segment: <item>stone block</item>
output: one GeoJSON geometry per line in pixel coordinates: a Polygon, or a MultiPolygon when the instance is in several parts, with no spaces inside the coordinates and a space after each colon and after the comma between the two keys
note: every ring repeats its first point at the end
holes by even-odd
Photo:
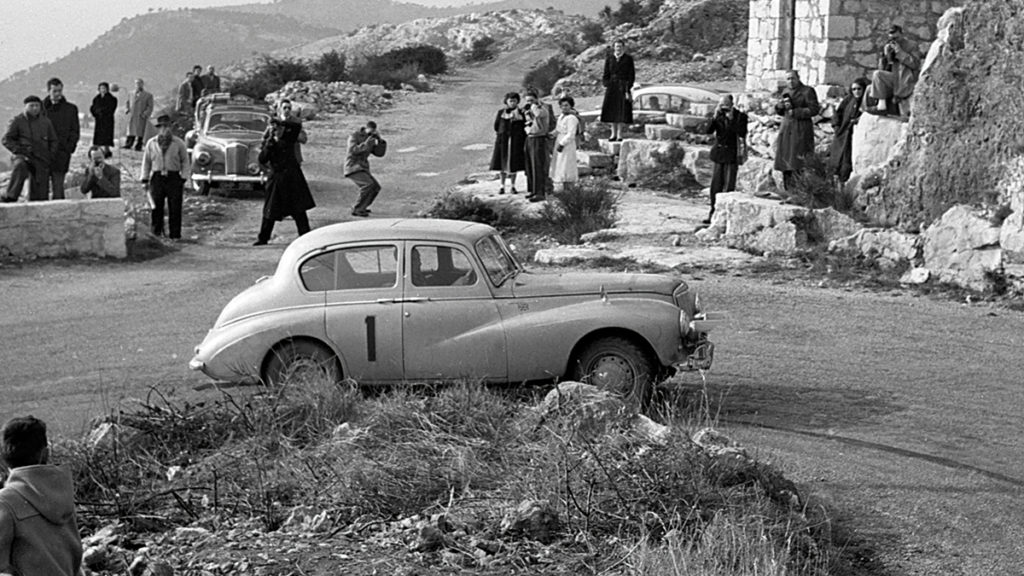
{"type": "Polygon", "coordinates": [[[774,178],[772,160],[765,158],[752,156],[743,164],[739,168],[737,176],[737,189],[751,194],[759,192],[769,192],[777,190],[774,178]]]}
{"type": "Polygon", "coordinates": [[[119,199],[99,199],[95,200],[67,200],[6,204],[0,205],[0,252],[18,257],[71,257],[85,255],[122,258],[126,256],[124,203],[119,199]]]}
{"type": "Polygon", "coordinates": [[[746,247],[764,254],[781,255],[791,255],[807,247],[807,238],[806,231],[799,228],[792,222],[783,222],[777,225],[767,228],[756,234],[746,243],[746,247]]]}
{"type": "Polygon", "coordinates": [[[813,212],[816,230],[821,236],[821,240],[827,243],[842,238],[850,236],[864,228],[851,217],[832,208],[816,209],[813,212]]]}
{"type": "Polygon", "coordinates": [[[877,258],[883,258],[896,262],[913,261],[917,259],[919,252],[920,240],[918,236],[904,233],[892,229],[872,228],[860,230],[850,236],[832,241],[829,245],[829,251],[836,252],[843,252],[877,258]]]}
{"type": "Polygon", "coordinates": [[[577,165],[593,168],[609,168],[615,165],[614,156],[601,152],[577,150],[577,165]]]}
{"type": "Polygon", "coordinates": [[[923,232],[925,266],[941,280],[981,291],[991,287],[992,274],[1000,270],[1003,263],[1003,250],[999,247],[1000,237],[1000,228],[993,226],[984,214],[975,212],[970,206],[958,205],[949,209],[941,218],[923,232]]]}
{"type": "Polygon", "coordinates": [[[626,139],[620,143],[621,145],[617,170],[617,174],[622,181],[634,181],[642,176],[644,172],[656,167],[655,152],[659,154],[668,154],[672,149],[683,147],[678,142],[666,141],[656,141],[633,139],[626,139]]]}
{"type": "Polygon", "coordinates": [[[717,106],[717,102],[710,102],[706,103],[702,102],[691,102],[689,105],[689,110],[691,115],[706,117],[711,116],[717,106]]]}
{"type": "Polygon", "coordinates": [[[546,248],[538,250],[534,255],[534,262],[547,265],[566,265],[581,262],[594,260],[605,257],[611,257],[612,253],[600,249],[571,246],[558,246],[551,248],[546,248]]]}
{"type": "Polygon", "coordinates": [[[710,146],[688,146],[684,158],[684,165],[701,185],[706,187],[710,186],[713,174],[714,164],[710,159],[710,146]]]}
{"type": "Polygon", "coordinates": [[[863,114],[854,131],[853,140],[853,173],[865,172],[870,167],[887,163],[895,146],[905,135],[907,124],[897,118],[867,114],[863,114]]]}
{"type": "Polygon", "coordinates": [[[645,126],[645,137],[650,140],[660,140],[665,141],[676,140],[685,134],[684,130],[675,126],[665,125],[655,125],[649,124],[645,126]]]}
{"type": "Polygon", "coordinates": [[[601,150],[605,155],[618,156],[620,152],[623,143],[620,141],[613,142],[606,139],[599,139],[599,146],[601,150]]]}
{"type": "Polygon", "coordinates": [[[671,113],[666,113],[665,119],[668,126],[685,131],[691,131],[708,121],[708,116],[703,116],[691,114],[671,113]]]}

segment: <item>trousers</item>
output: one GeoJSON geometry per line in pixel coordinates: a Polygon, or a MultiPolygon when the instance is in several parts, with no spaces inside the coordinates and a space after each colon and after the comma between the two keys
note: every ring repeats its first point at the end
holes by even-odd
{"type": "MultiPolygon", "coordinates": [[[[263,218],[258,236],[258,240],[265,243],[269,241],[276,223],[273,219],[263,218]]],[[[291,215],[295,222],[298,234],[300,236],[310,231],[310,226],[307,214],[305,211],[291,215]]]]}
{"type": "Polygon", "coordinates": [[[29,201],[44,201],[49,199],[49,167],[40,163],[31,161],[21,156],[15,156],[13,160],[11,177],[5,195],[8,200],[17,200],[21,195],[26,180],[30,182],[29,201]]]}
{"type": "Polygon", "coordinates": [[[711,185],[710,190],[710,199],[711,213],[714,213],[716,197],[719,192],[735,192],[738,169],[738,164],[725,164],[716,162],[714,165],[711,185]]]}
{"type": "Polygon", "coordinates": [[[525,172],[527,183],[527,188],[529,192],[541,197],[545,196],[548,190],[550,155],[548,151],[547,136],[534,137],[528,136],[526,140],[526,159],[525,172]]]}
{"type": "Polygon", "coordinates": [[[159,173],[152,174],[150,181],[150,196],[153,205],[151,221],[151,230],[154,235],[161,236],[164,230],[164,208],[166,203],[167,211],[168,237],[172,239],[181,239],[181,231],[184,180],[178,172],[169,171],[165,176],[159,173]]]}
{"type": "Polygon", "coordinates": [[[352,210],[355,212],[366,210],[374,201],[381,189],[379,182],[367,171],[359,171],[345,176],[358,186],[360,193],[356,204],[352,210]]]}

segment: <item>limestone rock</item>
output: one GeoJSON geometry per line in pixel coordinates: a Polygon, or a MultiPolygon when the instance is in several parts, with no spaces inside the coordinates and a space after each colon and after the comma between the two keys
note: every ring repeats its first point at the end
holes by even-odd
{"type": "Polygon", "coordinates": [[[1001,248],[1009,252],[1020,253],[1024,254],[1024,212],[1020,211],[1015,211],[1008,216],[1003,222],[1001,228],[999,241],[1001,248]]]}
{"type": "Polygon", "coordinates": [[[829,245],[829,251],[836,252],[843,252],[870,257],[887,259],[896,262],[914,261],[918,257],[920,241],[918,236],[890,229],[872,228],[867,228],[858,231],[852,235],[832,241],[829,245]]]}
{"type": "Polygon", "coordinates": [[[958,205],[949,209],[941,218],[923,232],[925,264],[940,280],[981,291],[991,288],[992,274],[1001,274],[1003,260],[1002,251],[999,246],[1000,230],[982,215],[976,214],[970,206],[958,205]]]}
{"type": "Polygon", "coordinates": [[[641,177],[646,173],[657,166],[654,153],[667,154],[681,145],[676,142],[653,141],[634,139],[626,139],[621,142],[617,172],[620,179],[625,182],[634,181],[641,177]]]}
{"type": "Polygon", "coordinates": [[[708,122],[708,117],[692,114],[688,114],[667,112],[665,115],[665,120],[668,125],[686,131],[692,131],[708,122]]]}
{"type": "Polygon", "coordinates": [[[556,509],[547,502],[535,500],[525,500],[503,518],[500,527],[503,534],[514,536],[523,537],[546,544],[553,542],[561,531],[561,524],[556,509]]]}
{"type": "Polygon", "coordinates": [[[156,561],[148,564],[146,571],[143,576],[174,576],[174,569],[168,562],[162,561],[156,561]]]}
{"type": "Polygon", "coordinates": [[[686,150],[684,161],[684,165],[701,185],[705,187],[710,187],[713,174],[714,164],[710,159],[710,146],[689,146],[686,150]]]}
{"type": "Polygon", "coordinates": [[[898,118],[863,114],[854,131],[853,140],[853,173],[859,173],[864,172],[873,166],[887,164],[898,142],[905,137],[907,125],[898,118]]]}
{"type": "Polygon", "coordinates": [[[646,138],[650,140],[657,140],[666,141],[677,140],[685,134],[684,130],[674,126],[655,124],[647,124],[644,128],[646,138]]]}
{"type": "Polygon", "coordinates": [[[781,255],[791,255],[808,247],[808,240],[806,231],[797,227],[793,222],[784,222],[765,229],[755,235],[744,243],[745,247],[750,248],[762,254],[781,255]]]}
{"type": "Polygon", "coordinates": [[[920,267],[916,267],[909,270],[900,277],[900,284],[918,285],[926,283],[931,278],[931,272],[926,268],[920,267]]]}
{"type": "Polygon", "coordinates": [[[264,100],[273,106],[283,99],[291,100],[297,113],[305,120],[315,117],[318,111],[354,113],[372,113],[380,111],[391,106],[393,102],[392,94],[380,85],[363,85],[347,82],[291,81],[280,89],[267,95],[264,100]]]}
{"type": "Polygon", "coordinates": [[[623,143],[622,141],[611,141],[607,139],[599,139],[599,146],[602,152],[603,153],[610,156],[619,156],[623,143]]]}
{"type": "Polygon", "coordinates": [[[125,202],[119,198],[84,200],[58,200],[46,202],[25,202],[0,204],[0,254],[7,254],[22,258],[47,257],[74,257],[85,255],[104,257],[123,258],[127,256],[127,247],[125,241],[125,202]]]}
{"type": "Polygon", "coordinates": [[[567,265],[575,262],[592,260],[608,255],[605,251],[593,248],[587,248],[572,246],[559,246],[555,247],[540,249],[534,254],[534,262],[547,265],[567,265]]]}
{"type": "Polygon", "coordinates": [[[773,162],[766,158],[750,156],[745,163],[739,166],[737,177],[737,190],[753,193],[766,192],[773,192],[779,189],[775,182],[773,162]]]}
{"type": "Polygon", "coordinates": [[[821,240],[825,242],[830,242],[837,239],[853,235],[863,227],[849,216],[830,207],[828,208],[813,210],[813,215],[815,223],[816,231],[821,234],[821,240]]]}
{"type": "Polygon", "coordinates": [[[600,169],[609,168],[615,165],[615,161],[612,155],[599,152],[577,150],[577,165],[600,169]]]}
{"type": "Polygon", "coordinates": [[[546,395],[536,410],[541,419],[548,421],[556,418],[562,423],[562,427],[570,429],[576,434],[588,438],[602,434],[616,423],[622,421],[629,411],[625,403],[615,395],[592,385],[578,382],[562,382],[556,386],[546,395]]]}

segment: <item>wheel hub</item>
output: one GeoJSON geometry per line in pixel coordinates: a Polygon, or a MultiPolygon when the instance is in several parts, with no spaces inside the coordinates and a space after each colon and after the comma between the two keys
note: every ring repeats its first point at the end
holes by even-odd
{"type": "Polygon", "coordinates": [[[598,358],[593,364],[590,373],[590,383],[602,389],[627,392],[632,389],[636,379],[636,369],[628,360],[620,356],[609,355],[598,358]]]}

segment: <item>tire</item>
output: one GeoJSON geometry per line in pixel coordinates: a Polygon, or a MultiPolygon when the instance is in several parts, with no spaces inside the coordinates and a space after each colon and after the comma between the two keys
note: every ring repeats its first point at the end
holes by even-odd
{"type": "Polygon", "coordinates": [[[638,408],[644,408],[650,400],[659,371],[659,367],[648,352],[628,339],[617,337],[604,337],[587,344],[574,359],[572,363],[572,376],[575,380],[594,385],[603,390],[617,394],[628,404],[638,408]]]}
{"type": "Polygon", "coordinates": [[[210,181],[201,181],[198,191],[199,195],[204,196],[209,196],[212,185],[210,181]]]}
{"type": "Polygon", "coordinates": [[[286,342],[270,351],[266,362],[262,380],[265,384],[272,387],[329,383],[333,384],[341,381],[341,372],[334,354],[323,345],[303,340],[286,342]]]}

